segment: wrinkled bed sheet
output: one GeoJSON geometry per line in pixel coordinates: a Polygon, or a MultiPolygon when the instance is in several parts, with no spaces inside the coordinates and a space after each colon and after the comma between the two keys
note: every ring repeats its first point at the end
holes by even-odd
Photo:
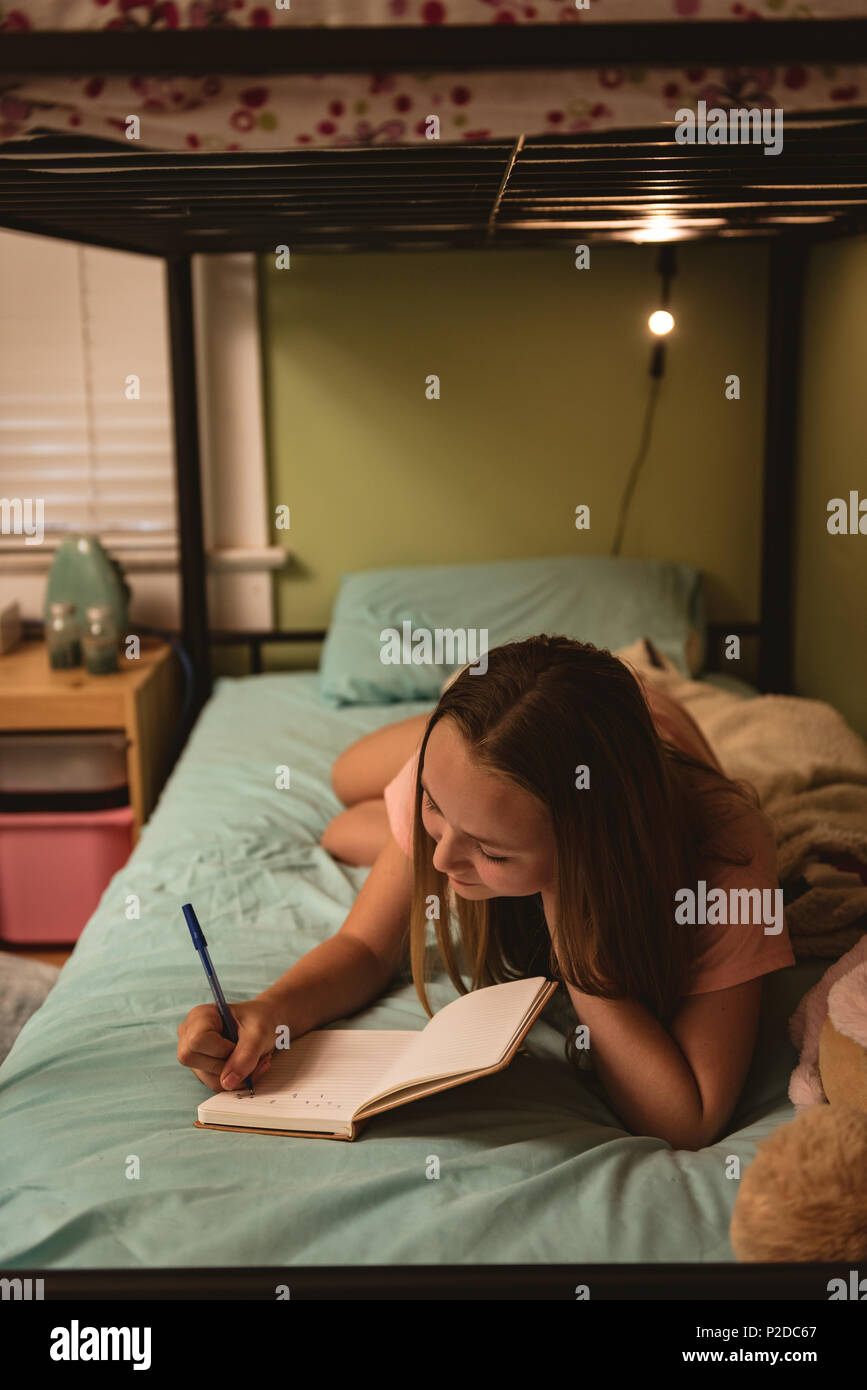
{"type": "MultiPolygon", "coordinates": [[[[377,1117],[354,1144],[195,1130],[196,1106],[209,1092],[176,1060],[177,1026],[192,1006],[211,999],[179,907],[193,901],[228,999],[250,998],[341,925],[368,870],[340,866],[317,843],[325,824],[340,808],[329,786],[329,768],[340,750],[371,729],[430,707],[410,704],[335,710],[319,702],[315,672],[220,680],[130,860],[109,885],[52,992],[23,1029],[0,1071],[0,1266],[26,1268],[272,1265],[734,1261],[727,1232],[738,1183],[725,1175],[729,1154],[749,1163],[758,1141],[795,1115],[785,1093],[796,1055],[787,1035],[786,1018],[824,969],[821,962],[798,965],[768,977],[754,1062],[726,1139],[696,1154],[623,1132],[592,1078],[575,1072],[564,1059],[563,1038],[575,1021],[562,990],[531,1031],[526,1048],[505,1071],[377,1117]],[[276,789],[276,768],[290,766],[291,788],[276,789]],[[439,1158],[440,1178],[426,1178],[431,1154],[439,1158]],[[139,1160],[140,1177],[130,1177],[131,1155],[139,1160]],[[141,916],[128,917],[134,894],[141,916]]],[[[409,1029],[424,1026],[425,1016],[408,979],[363,1013],[331,1026],[409,1029]]],[[[435,1008],[456,995],[452,984],[441,976],[430,991],[435,1008]]]]}

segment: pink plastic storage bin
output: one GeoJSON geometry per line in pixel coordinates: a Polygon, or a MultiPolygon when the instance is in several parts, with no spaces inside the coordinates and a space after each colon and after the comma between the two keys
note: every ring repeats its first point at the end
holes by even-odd
{"type": "Polygon", "coordinates": [[[127,861],[132,848],[133,813],[130,806],[98,811],[62,812],[0,812],[0,940],[16,944],[64,944],[76,941],[114,873],[127,861]]]}

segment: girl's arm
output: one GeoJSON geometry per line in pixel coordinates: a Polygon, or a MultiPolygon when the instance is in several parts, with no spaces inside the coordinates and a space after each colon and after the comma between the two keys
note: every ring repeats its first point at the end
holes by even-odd
{"type": "Polygon", "coordinates": [[[420,743],[430,715],[420,714],[386,725],[361,737],[339,755],[332,767],[331,781],[334,792],[342,803],[348,807],[365,800],[381,798],[385,787],[397,774],[420,743]]]}
{"type": "Polygon", "coordinates": [[[398,971],[408,926],[412,885],[412,864],[391,836],[372,867],[341,929],[332,937],[311,950],[258,998],[276,1005],[279,1018],[289,1026],[291,1040],[331,1020],[351,1014],[380,996],[398,971]]]}
{"type": "MultiPolygon", "coordinates": [[[[613,1108],[632,1132],[662,1138],[678,1148],[697,1149],[713,1144],[723,1133],[741,1091],[754,1050],[762,993],[762,973],[743,982],[684,997],[668,1030],[639,1002],[629,999],[608,1000],[587,995],[574,986],[567,986],[580,1021],[588,1025],[591,1058],[613,1108]]],[[[772,829],[760,812],[750,812],[742,823],[742,838],[753,845],[753,858],[748,867],[711,859],[703,867],[710,887],[766,890],[777,887],[775,841],[772,829]]],[[[775,968],[740,927],[741,940],[727,946],[732,958],[716,964],[716,974],[735,975],[775,968]]],[[[545,903],[546,920],[554,919],[553,905],[545,903]]]]}
{"type": "Polygon", "coordinates": [[[612,1107],[633,1134],[662,1138],[676,1148],[697,1150],[711,1144],[721,1135],[740,1093],[752,1056],[758,1024],[762,977],[729,988],[687,997],[668,1032],[642,1004],[630,999],[609,1000],[585,994],[570,985],[566,985],[580,1021],[589,1027],[590,1056],[612,1107]]]}
{"type": "Polygon", "coordinates": [[[270,1065],[277,1029],[288,1026],[290,1043],[317,1026],[360,1009],[383,993],[399,966],[411,903],[412,865],[391,837],[374,864],[341,929],[332,937],[310,951],[268,989],[251,1001],[230,1005],[240,1030],[235,1046],[221,1036],[221,1022],[215,1005],[196,1006],[178,1027],[178,1059],[214,1091],[236,1088],[247,1075],[257,1076],[270,1065]]]}

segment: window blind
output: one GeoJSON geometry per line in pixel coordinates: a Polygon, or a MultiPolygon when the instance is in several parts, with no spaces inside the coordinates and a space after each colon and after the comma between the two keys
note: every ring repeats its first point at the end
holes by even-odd
{"type": "MultiPolygon", "coordinates": [[[[109,550],[177,551],[177,532],[168,335],[163,262],[155,258],[83,246],[49,238],[6,232],[0,234],[0,498],[44,501],[44,547],[53,548],[65,534],[84,531],[98,534],[109,550]]],[[[25,539],[7,521],[0,537],[0,554],[25,548],[25,539]]]]}

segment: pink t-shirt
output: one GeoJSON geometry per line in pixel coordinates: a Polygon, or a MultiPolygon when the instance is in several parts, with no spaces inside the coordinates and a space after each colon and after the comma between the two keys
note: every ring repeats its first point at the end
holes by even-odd
{"type": "MultiPolygon", "coordinates": [[[[723,865],[706,876],[706,893],[719,888],[725,892],[727,922],[718,924],[696,921],[695,926],[684,922],[683,930],[698,933],[691,985],[685,992],[688,996],[727,988],[795,963],[784,914],[773,921],[777,899],[773,890],[778,889],[776,842],[770,822],[761,811],[749,810],[744,821],[742,843],[753,848],[753,859],[747,866],[723,865]],[[731,890],[758,889],[762,897],[763,921],[757,921],[759,902],[742,897],[732,900],[731,890]],[[747,916],[746,923],[730,920],[747,916]]],[[[689,753],[719,768],[719,763],[689,713],[673,698],[638,677],[659,735],[689,753]]],[[[411,858],[413,798],[418,759],[418,749],[383,791],[391,830],[398,845],[411,858]]],[[[696,917],[700,920],[702,903],[700,885],[688,885],[696,895],[696,917]]]]}

